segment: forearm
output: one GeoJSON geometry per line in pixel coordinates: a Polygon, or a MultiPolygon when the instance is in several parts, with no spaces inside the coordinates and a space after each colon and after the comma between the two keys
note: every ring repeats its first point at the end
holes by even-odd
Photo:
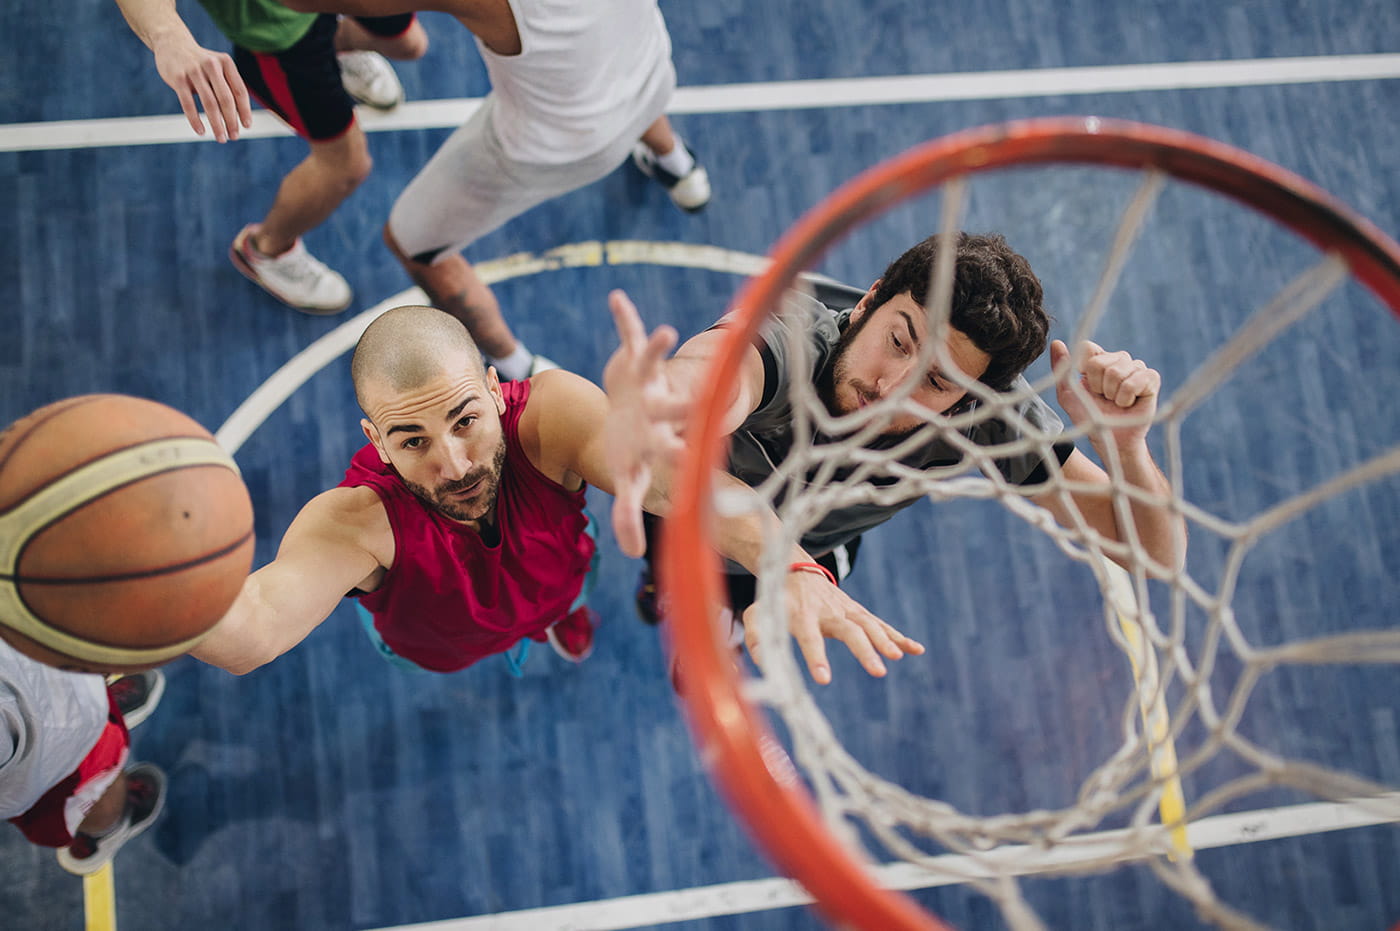
{"type": "MultiPolygon", "coordinates": [[[[724,516],[712,521],[715,549],[722,556],[742,566],[752,574],[757,575],[766,541],[781,533],[781,523],[775,512],[754,490],[736,478],[720,470],[714,470],[712,495],[723,495],[744,499],[741,506],[732,501],[724,509],[724,516]]],[[[672,510],[673,471],[657,469],[653,474],[652,483],[643,502],[643,509],[657,516],[666,518],[672,510]]],[[[789,562],[809,562],[813,559],[800,545],[794,544],[786,557],[789,562]]]]}
{"type": "MultiPolygon", "coordinates": [[[[1184,518],[1179,511],[1174,512],[1167,504],[1174,496],[1172,487],[1153,459],[1145,443],[1137,443],[1128,449],[1117,450],[1117,459],[1123,482],[1135,488],[1140,489],[1159,501],[1150,502],[1129,497],[1129,508],[1136,538],[1151,559],[1171,570],[1179,568],[1184,564],[1188,529],[1184,518]]],[[[1125,542],[1130,538],[1126,529],[1119,527],[1118,539],[1125,542]]],[[[1107,465],[1109,460],[1100,453],[1100,459],[1107,465]]],[[[1116,510],[1113,519],[1119,521],[1116,510]]]]}
{"type": "Polygon", "coordinates": [[[171,42],[186,42],[196,44],[194,38],[177,12],[174,0],[117,0],[118,5],[131,30],[154,53],[159,45],[171,42]]]}
{"type": "Polygon", "coordinates": [[[277,648],[271,625],[272,613],[262,594],[258,578],[256,574],[247,579],[241,592],[231,609],[191,653],[195,658],[236,675],[243,675],[269,662],[286,650],[277,648]]]}
{"type": "Polygon", "coordinates": [[[290,578],[273,563],[248,577],[235,603],[228,613],[191,653],[195,658],[237,675],[243,675],[272,661],[298,644],[323,620],[332,612],[340,595],[309,591],[305,580],[290,578]]]}

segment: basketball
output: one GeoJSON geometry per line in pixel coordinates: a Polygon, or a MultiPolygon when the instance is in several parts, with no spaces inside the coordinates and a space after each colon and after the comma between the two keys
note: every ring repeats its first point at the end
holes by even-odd
{"type": "Polygon", "coordinates": [[[163,663],[188,651],[229,610],[250,569],[254,546],[251,501],[236,466],[207,430],[185,414],[153,401],[113,394],[95,394],[64,399],[34,411],[0,432],[0,636],[26,655],[61,668],[102,672],[134,671],[163,663]]]}

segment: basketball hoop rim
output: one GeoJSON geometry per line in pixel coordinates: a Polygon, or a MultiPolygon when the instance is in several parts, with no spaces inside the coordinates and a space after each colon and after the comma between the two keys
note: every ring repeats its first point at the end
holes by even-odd
{"type": "MultiPolygon", "coordinates": [[[[1355,276],[1400,318],[1400,247],[1375,226],[1312,183],[1256,155],[1192,133],[1147,124],[1094,117],[1059,117],[1014,121],[962,131],[917,146],[856,176],[799,219],[773,248],[769,269],[746,283],[729,308],[730,323],[702,384],[730,384],[762,323],[800,272],[807,270],[848,230],[952,178],[1020,165],[1095,165],[1162,172],[1245,204],[1303,237],[1321,250],[1341,254],[1355,276]]],[[[721,598],[721,568],[702,504],[712,495],[711,469],[722,468],[728,439],[720,433],[723,391],[697,402],[687,425],[687,450],[678,469],[672,512],[665,525],[660,580],[672,613],[669,647],[683,665],[682,701],[704,763],[755,840],[784,873],[803,883],[831,919],[850,926],[908,931],[946,931],[947,926],[904,895],[879,888],[863,866],[827,830],[805,788],[770,765],[761,748],[775,739],[760,713],[746,699],[725,638],[709,619],[721,598]]]]}

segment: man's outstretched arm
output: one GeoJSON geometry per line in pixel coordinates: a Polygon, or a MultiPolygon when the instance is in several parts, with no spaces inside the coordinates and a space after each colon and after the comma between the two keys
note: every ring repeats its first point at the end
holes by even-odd
{"type": "Polygon", "coordinates": [[[198,44],[177,12],[174,0],[117,0],[118,5],[132,30],[153,53],[158,73],[176,94],[184,114],[195,134],[204,135],[205,129],[196,101],[202,106],[216,140],[221,143],[239,137],[240,126],[251,127],[251,109],[248,91],[230,55],[203,48],[198,44]]]}
{"type": "Polygon", "coordinates": [[[368,540],[393,540],[386,515],[373,490],[366,488],[335,488],[311,500],[296,517],[283,538],[276,558],[249,576],[230,611],[192,652],[196,658],[242,676],[294,647],[331,614],[347,593],[376,575],[383,559],[392,560],[392,554],[376,556],[368,540]]]}

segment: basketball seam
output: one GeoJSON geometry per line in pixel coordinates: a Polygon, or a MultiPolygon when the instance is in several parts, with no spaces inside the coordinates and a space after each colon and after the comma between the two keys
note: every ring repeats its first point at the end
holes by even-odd
{"type": "Polygon", "coordinates": [[[62,577],[34,576],[0,573],[0,582],[7,581],[17,586],[22,584],[45,586],[104,584],[141,579],[183,571],[222,558],[245,544],[254,534],[252,529],[232,543],[192,560],[163,566],[104,576],[62,577]]]}
{"type": "MultiPolygon", "coordinates": [[[[0,472],[23,444],[33,433],[36,429],[53,418],[83,405],[115,396],[106,394],[100,394],[77,398],[68,399],[68,403],[60,402],[55,402],[53,410],[35,422],[27,426],[25,430],[18,434],[11,447],[0,460],[0,472]]],[[[16,425],[18,421],[0,432],[0,440],[16,425]]]]}
{"type": "MultiPolygon", "coordinates": [[[[60,474],[51,477],[42,484],[30,489],[11,506],[0,510],[0,518],[20,508],[26,501],[80,469],[120,453],[146,446],[150,446],[175,440],[201,440],[217,444],[208,434],[177,434],[155,438],[105,450],[89,459],[75,464],[60,474]]],[[[196,468],[209,467],[210,463],[176,464],[169,468],[147,474],[109,490],[100,495],[77,502],[68,510],[40,529],[44,529],[74,510],[141,479],[185,468],[196,468]]],[[[0,461],[0,470],[4,469],[4,461],[0,461]]]]}
{"type": "MultiPolygon", "coordinates": [[[[173,440],[201,440],[218,445],[216,440],[201,434],[180,434],[169,437],[158,437],[153,440],[146,440],[121,447],[113,447],[84,462],[79,462],[64,472],[52,477],[46,482],[28,491],[17,501],[0,512],[1,518],[23,507],[26,501],[70,476],[79,469],[86,468],[94,463],[126,451],[143,447],[149,447],[173,440]]],[[[95,501],[100,501],[109,494],[147,479],[170,472],[178,472],[182,469],[222,469],[226,467],[213,462],[176,462],[167,468],[136,477],[128,482],[124,482],[93,497],[74,502],[72,507],[58,515],[46,524],[41,526],[31,533],[31,537],[60,521],[72,512],[95,501]]]]}
{"type": "MultiPolygon", "coordinates": [[[[190,562],[123,576],[69,580],[31,579],[23,577],[0,574],[0,580],[13,583],[15,596],[31,620],[40,629],[33,633],[50,632],[71,637],[79,636],[72,632],[56,626],[37,613],[19,588],[19,584],[49,585],[72,584],[95,584],[105,581],[123,581],[142,578],[155,574],[183,571],[224,557],[235,551],[255,536],[251,530],[239,540],[215,553],[208,554],[190,562]]],[[[171,644],[183,642],[183,638],[155,646],[134,648],[128,645],[83,634],[80,639],[102,648],[149,651],[167,649],[171,644]]],[[[16,631],[45,647],[69,655],[77,655],[60,649],[44,637],[36,637],[22,631],[16,631]]],[[[87,660],[91,657],[79,656],[77,658],[87,660]]]]}

